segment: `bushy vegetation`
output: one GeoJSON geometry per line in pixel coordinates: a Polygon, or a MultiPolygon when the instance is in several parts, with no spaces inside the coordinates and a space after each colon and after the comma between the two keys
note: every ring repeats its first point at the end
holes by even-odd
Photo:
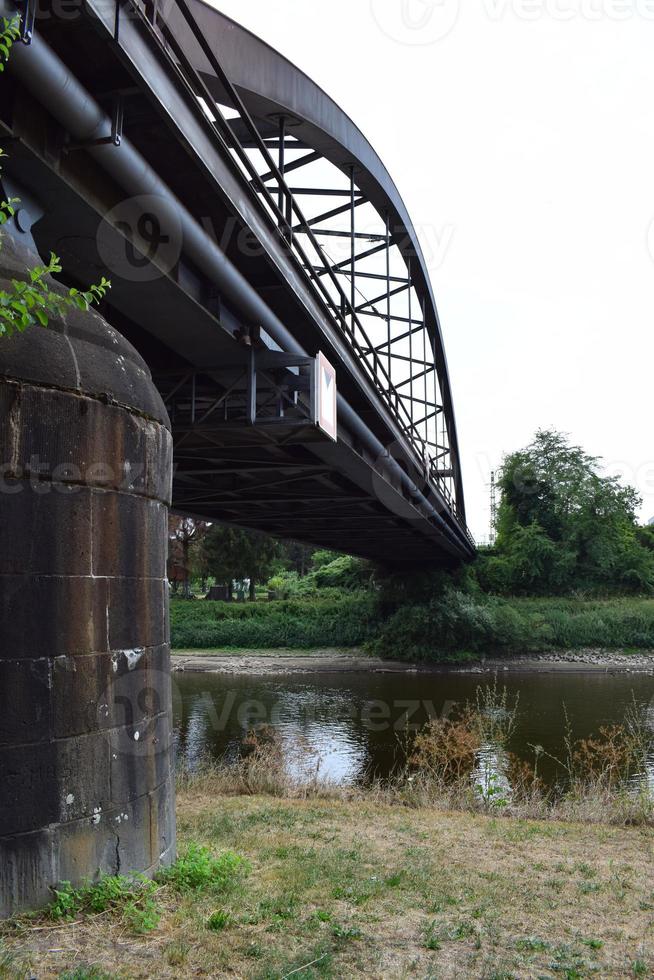
{"type": "Polygon", "coordinates": [[[412,661],[449,660],[459,661],[489,655],[541,653],[556,650],[602,649],[607,650],[654,649],[654,599],[624,598],[589,600],[574,598],[504,598],[448,589],[427,603],[400,607],[382,626],[371,647],[376,654],[412,661]]]}
{"type": "Polygon", "coordinates": [[[175,649],[253,649],[337,647],[350,648],[366,645],[374,655],[409,661],[459,661],[483,657],[593,648],[609,650],[654,649],[654,599],[642,597],[616,597],[605,599],[488,596],[466,575],[454,583],[446,577],[426,574],[415,580],[415,600],[411,602],[393,578],[379,589],[348,594],[330,588],[326,594],[314,591],[293,599],[253,603],[191,602],[174,599],[171,604],[172,643],[175,649]]]}
{"type": "Polygon", "coordinates": [[[528,620],[514,609],[508,602],[448,587],[427,602],[417,605],[401,605],[383,625],[378,635],[371,643],[372,650],[379,655],[413,661],[438,660],[459,660],[488,653],[519,652],[533,648],[528,620]]]}
{"type": "Polygon", "coordinates": [[[282,569],[268,581],[268,587],[278,598],[311,597],[331,595],[333,597],[347,593],[351,593],[372,588],[375,575],[374,568],[371,564],[346,555],[337,555],[328,551],[317,551],[311,557],[312,570],[302,576],[294,569],[282,569]]]}
{"type": "Polygon", "coordinates": [[[529,446],[506,457],[499,476],[501,499],[498,512],[496,545],[490,552],[481,555],[476,568],[479,584],[488,592],[512,595],[562,595],[581,590],[605,594],[650,593],[654,591],[654,536],[646,529],[638,528],[635,515],[640,502],[634,488],[621,485],[616,478],[601,475],[601,460],[588,455],[579,447],[571,445],[567,437],[555,431],[539,431],[529,446]]]}
{"type": "Polygon", "coordinates": [[[55,897],[48,910],[49,916],[54,920],[70,920],[84,914],[93,915],[112,913],[120,916],[127,929],[134,934],[144,934],[156,928],[160,919],[160,912],[154,896],[156,889],[155,883],[141,876],[105,876],[95,883],[89,883],[77,888],[73,887],[70,882],[63,882],[55,892],[55,897]]]}
{"type": "Polygon", "coordinates": [[[265,648],[355,647],[373,637],[379,625],[376,596],[362,593],[351,595],[342,594],[335,597],[315,597],[310,600],[285,600],[272,602],[242,603],[173,600],[171,604],[171,634],[173,647],[178,649],[265,648]]]}
{"type": "Polygon", "coordinates": [[[501,500],[498,517],[496,546],[481,553],[470,574],[459,572],[452,575],[417,575],[384,591],[395,598],[394,606],[381,597],[387,615],[372,648],[378,653],[412,660],[457,659],[484,654],[522,653],[581,648],[654,648],[654,600],[648,599],[654,588],[654,529],[637,527],[635,516],[638,500],[634,490],[599,474],[599,463],[557,432],[540,431],[528,447],[507,457],[500,475],[501,500]]]}
{"type": "Polygon", "coordinates": [[[229,850],[216,855],[208,848],[192,842],[180,853],[173,866],[161,870],[153,881],[141,875],[123,876],[104,875],[95,882],[88,882],[76,888],[68,881],[62,882],[54,892],[54,898],[44,914],[55,922],[69,922],[83,916],[110,915],[119,920],[131,935],[140,935],[156,930],[161,918],[161,906],[158,897],[162,889],[182,895],[197,893],[224,895],[232,892],[249,869],[248,861],[229,850]]]}

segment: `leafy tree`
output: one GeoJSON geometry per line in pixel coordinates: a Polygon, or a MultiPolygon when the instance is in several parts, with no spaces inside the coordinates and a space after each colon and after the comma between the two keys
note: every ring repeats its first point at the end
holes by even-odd
{"type": "Polygon", "coordinates": [[[654,523],[637,528],[636,534],[637,539],[642,546],[651,551],[654,551],[654,523]]]}
{"type": "Polygon", "coordinates": [[[295,541],[281,541],[279,544],[279,563],[281,568],[296,572],[300,578],[304,578],[308,573],[310,567],[313,550],[311,546],[295,541]]]}
{"type": "Polygon", "coordinates": [[[208,570],[221,584],[230,585],[235,580],[250,579],[250,599],[255,600],[256,583],[267,581],[270,576],[275,560],[279,552],[279,544],[267,535],[258,532],[245,530],[226,525],[213,524],[208,532],[204,544],[208,570]]]}
{"type": "Polygon", "coordinates": [[[499,484],[501,495],[497,524],[497,540],[494,554],[482,559],[479,568],[479,581],[492,591],[524,593],[562,593],[579,587],[612,590],[650,591],[654,586],[654,555],[644,542],[642,529],[637,529],[635,515],[640,501],[634,489],[620,484],[617,478],[600,475],[600,460],[587,454],[579,447],[571,444],[566,436],[553,430],[540,430],[529,446],[506,457],[500,473],[499,484]]]}
{"type": "Polygon", "coordinates": [[[198,548],[209,527],[205,522],[197,521],[195,519],[171,514],[169,518],[169,563],[174,569],[182,571],[183,591],[186,598],[190,598],[190,581],[193,568],[193,551],[198,548]]]}

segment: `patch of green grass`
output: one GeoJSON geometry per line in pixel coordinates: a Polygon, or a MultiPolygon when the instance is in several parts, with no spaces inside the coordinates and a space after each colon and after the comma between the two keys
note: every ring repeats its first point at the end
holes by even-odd
{"type": "Polygon", "coordinates": [[[13,951],[7,950],[0,942],[0,980],[22,980],[27,975],[24,966],[17,955],[13,951]]]}
{"type": "Polygon", "coordinates": [[[224,893],[235,887],[244,873],[250,869],[247,861],[229,850],[215,857],[208,848],[191,842],[177,860],[173,866],[160,872],[157,880],[182,894],[200,890],[210,891],[214,893],[224,893]]]}
{"type": "Polygon", "coordinates": [[[433,951],[437,951],[442,949],[442,943],[439,937],[437,926],[437,924],[434,920],[425,926],[423,932],[423,942],[426,949],[433,951]]]}
{"type": "Polygon", "coordinates": [[[473,924],[465,920],[452,924],[439,923],[435,920],[425,926],[423,931],[425,947],[432,950],[437,950],[442,948],[443,943],[461,941],[470,938],[476,934],[476,930],[473,924]]]}
{"type": "Polygon", "coordinates": [[[254,980],[278,980],[292,976],[294,980],[330,980],[335,976],[334,967],[334,954],[331,947],[322,944],[312,948],[307,947],[289,957],[272,956],[270,964],[263,967],[261,971],[254,974],[254,980]]]}
{"type": "Polygon", "coordinates": [[[566,944],[561,944],[553,951],[553,958],[549,966],[552,971],[563,976],[567,980],[581,980],[597,972],[596,964],[587,960],[575,949],[574,945],[566,944]]]}
{"type": "Polygon", "coordinates": [[[520,951],[539,952],[544,952],[549,948],[549,944],[539,937],[531,936],[517,940],[515,944],[516,949],[520,951]]]}
{"type": "Polygon", "coordinates": [[[337,924],[332,927],[332,933],[335,938],[342,940],[349,940],[360,939],[362,936],[362,932],[360,928],[353,926],[346,926],[337,924]]]}
{"type": "Polygon", "coordinates": [[[62,972],[59,976],[59,980],[114,980],[116,974],[110,974],[93,965],[89,966],[78,966],[75,970],[62,972]]]}
{"type": "Polygon", "coordinates": [[[602,887],[601,883],[587,881],[583,881],[579,882],[577,886],[580,892],[585,895],[596,893],[601,891],[602,887]]]}
{"type": "Polygon", "coordinates": [[[595,950],[599,950],[603,948],[604,944],[602,940],[594,938],[582,938],[581,940],[582,944],[587,946],[591,949],[595,950]]]}
{"type": "Polygon", "coordinates": [[[207,920],[207,928],[212,931],[220,931],[226,928],[232,921],[232,916],[227,910],[221,909],[213,912],[207,920]]]}
{"type": "Polygon", "coordinates": [[[165,950],[164,955],[167,962],[170,966],[182,966],[186,961],[191,949],[190,944],[182,941],[177,941],[168,945],[165,950]]]}

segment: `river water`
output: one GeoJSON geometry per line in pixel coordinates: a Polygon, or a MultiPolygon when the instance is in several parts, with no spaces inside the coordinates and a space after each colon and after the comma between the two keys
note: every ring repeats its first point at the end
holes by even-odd
{"type": "MultiPolygon", "coordinates": [[[[257,724],[273,725],[281,736],[291,767],[307,770],[318,767],[321,774],[343,784],[388,775],[402,758],[407,726],[414,730],[430,718],[451,710],[454,703],[474,700],[478,686],[493,683],[492,675],[441,672],[437,673],[315,673],[303,675],[176,673],[174,709],[178,759],[193,771],[206,756],[228,760],[237,758],[244,733],[257,724]]],[[[500,689],[506,687],[511,703],[517,699],[517,725],[508,749],[526,761],[534,761],[534,746],[542,746],[546,754],[540,756],[539,773],[550,783],[561,777],[555,762],[546,755],[562,758],[566,711],[576,740],[596,734],[601,726],[621,722],[633,701],[648,725],[654,728],[654,676],[642,673],[580,672],[521,672],[512,670],[500,672],[496,683],[500,689]]],[[[654,773],[654,756],[649,767],[649,779],[654,773]]]]}

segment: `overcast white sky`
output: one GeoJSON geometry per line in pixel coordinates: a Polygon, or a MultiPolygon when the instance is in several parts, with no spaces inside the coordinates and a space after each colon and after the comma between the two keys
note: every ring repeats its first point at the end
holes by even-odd
{"type": "Polygon", "coordinates": [[[317,0],[214,0],[215,6],[258,34],[310,74],[353,118],[381,156],[403,196],[427,254],[445,337],[461,445],[469,523],[478,539],[488,536],[488,476],[503,454],[527,443],[537,428],[553,426],[564,431],[636,486],[644,499],[643,518],[654,517],[654,460],[651,401],[654,338],[654,0],[317,0]]]}

